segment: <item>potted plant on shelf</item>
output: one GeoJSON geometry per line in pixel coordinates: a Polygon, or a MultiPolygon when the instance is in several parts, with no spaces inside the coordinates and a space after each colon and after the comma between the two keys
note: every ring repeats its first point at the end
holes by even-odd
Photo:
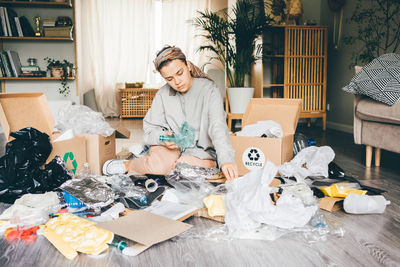
{"type": "Polygon", "coordinates": [[[358,45],[352,55],[350,67],[358,65],[365,65],[381,55],[388,53],[399,53],[400,49],[400,30],[399,26],[400,16],[400,1],[396,0],[375,0],[377,1],[358,0],[352,16],[348,19],[350,24],[356,24],[357,28],[356,34],[352,35],[347,35],[343,37],[343,42],[347,45],[358,45]]]}
{"type": "Polygon", "coordinates": [[[250,75],[252,65],[257,59],[261,58],[261,45],[256,46],[256,41],[262,34],[272,21],[264,12],[266,3],[262,0],[237,0],[230,15],[226,9],[215,12],[207,10],[203,12],[198,11],[199,16],[193,20],[193,25],[204,33],[200,34],[207,40],[207,44],[199,47],[198,51],[211,51],[213,54],[210,58],[211,65],[215,59],[224,65],[229,85],[228,94],[231,113],[244,113],[248,103],[254,92],[254,88],[245,87],[245,77],[250,75]]]}
{"type": "Polygon", "coordinates": [[[47,63],[47,68],[50,72],[52,77],[59,77],[61,80],[61,86],[58,90],[59,93],[65,97],[69,95],[70,89],[68,84],[67,83],[68,77],[72,77],[73,75],[73,64],[65,59],[61,61],[60,60],[56,60],[52,58],[48,57],[44,58],[47,63]]]}

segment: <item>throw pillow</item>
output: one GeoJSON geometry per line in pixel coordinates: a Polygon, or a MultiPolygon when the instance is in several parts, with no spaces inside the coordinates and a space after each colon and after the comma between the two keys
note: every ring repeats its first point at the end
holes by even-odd
{"type": "Polygon", "coordinates": [[[377,101],[382,102],[391,106],[400,98],[400,54],[391,53],[383,55],[375,59],[365,66],[353,77],[349,84],[343,88],[344,91],[355,94],[365,95],[377,101]]]}

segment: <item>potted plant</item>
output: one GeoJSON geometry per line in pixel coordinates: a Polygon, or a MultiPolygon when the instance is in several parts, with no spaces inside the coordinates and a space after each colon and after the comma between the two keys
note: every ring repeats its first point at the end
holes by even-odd
{"type": "Polygon", "coordinates": [[[381,55],[388,53],[399,53],[400,43],[400,32],[399,28],[400,14],[400,1],[396,0],[358,0],[353,13],[349,20],[349,24],[356,24],[357,28],[356,34],[344,36],[343,42],[348,45],[358,45],[352,55],[352,62],[350,66],[363,65],[368,63],[381,55]]]}
{"type": "Polygon", "coordinates": [[[47,57],[43,59],[47,62],[47,68],[50,72],[52,77],[60,77],[61,79],[61,86],[58,90],[59,93],[64,96],[68,96],[70,91],[69,86],[67,82],[68,77],[72,77],[73,75],[73,64],[66,60],[65,59],[61,61],[60,60],[56,60],[52,58],[47,57]]]}
{"type": "Polygon", "coordinates": [[[192,21],[195,27],[203,31],[202,35],[209,43],[199,47],[198,51],[210,51],[214,53],[210,58],[211,65],[214,60],[221,62],[224,65],[229,85],[228,91],[231,113],[244,113],[248,103],[254,92],[254,88],[245,88],[245,76],[250,75],[252,65],[261,55],[261,45],[256,47],[256,41],[262,34],[272,21],[264,12],[265,2],[262,0],[237,0],[235,5],[232,9],[231,16],[226,9],[215,12],[207,10],[203,12],[198,11],[199,16],[192,21]]]}

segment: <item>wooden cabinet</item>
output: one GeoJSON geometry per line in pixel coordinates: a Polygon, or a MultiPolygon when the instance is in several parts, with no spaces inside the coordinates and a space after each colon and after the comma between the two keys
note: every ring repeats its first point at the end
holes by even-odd
{"type": "MultiPolygon", "coordinates": [[[[0,1],[0,6],[15,9],[19,17],[20,15],[26,13],[38,15],[42,18],[51,17],[64,16],[68,16],[72,18],[73,24],[75,28],[75,18],[74,1],[57,2],[47,1],[27,1],[16,0],[12,1],[0,1]]],[[[0,36],[0,50],[6,49],[9,50],[13,50],[14,46],[22,47],[21,42],[25,44],[22,50],[16,52],[20,53],[22,52],[26,54],[29,53],[30,57],[37,58],[41,60],[48,55],[44,54],[42,58],[38,58],[37,51],[31,47],[38,47],[37,45],[32,44],[41,44],[38,46],[57,46],[62,43],[71,43],[73,51],[73,59],[68,58],[67,60],[71,61],[76,66],[77,59],[76,54],[75,29],[72,32],[72,37],[44,37],[46,36],[34,37],[0,36]]],[[[8,80],[17,81],[50,81],[59,80],[62,78],[52,77],[0,77],[1,85],[1,92],[6,92],[6,83],[8,80]]],[[[75,79],[76,87],[76,95],[78,95],[77,76],[77,71],[73,77],[66,78],[71,81],[75,79]]],[[[35,25],[33,25],[33,17],[28,17],[31,23],[31,25],[35,30],[35,25]]],[[[22,65],[26,65],[26,62],[21,62],[22,65]]]]}
{"type": "Polygon", "coordinates": [[[323,129],[326,130],[326,106],[327,62],[327,27],[317,26],[274,26],[264,33],[263,40],[264,53],[262,62],[261,60],[254,65],[252,73],[252,85],[255,89],[255,97],[269,97],[300,98],[303,100],[300,118],[322,118],[323,122],[323,129]]]}

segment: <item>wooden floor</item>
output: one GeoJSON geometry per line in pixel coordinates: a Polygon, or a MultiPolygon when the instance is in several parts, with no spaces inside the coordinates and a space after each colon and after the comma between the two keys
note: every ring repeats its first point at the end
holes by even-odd
{"type": "MultiPolygon", "coordinates": [[[[170,240],[154,246],[136,257],[126,257],[113,249],[106,253],[97,257],[85,255],[79,255],[73,262],[66,259],[43,237],[39,237],[35,244],[27,245],[21,242],[14,244],[8,244],[4,238],[0,238],[0,266],[152,266],[297,266],[400,266],[400,174],[400,155],[391,153],[383,152],[381,167],[365,169],[364,164],[364,152],[362,147],[353,144],[352,135],[332,130],[321,132],[319,128],[302,128],[301,131],[310,137],[316,138],[319,145],[330,145],[336,153],[335,162],[351,175],[361,180],[365,184],[384,189],[388,191],[384,196],[392,202],[387,208],[383,215],[350,215],[340,211],[332,213],[322,212],[329,223],[342,226],[345,231],[344,238],[329,236],[327,240],[309,244],[299,240],[284,236],[275,241],[240,240],[215,242],[203,239],[184,239],[170,240]]],[[[195,217],[186,221],[201,230],[219,224],[209,220],[195,217]]],[[[134,120],[125,120],[124,125],[130,127],[140,127],[140,121],[134,120]]],[[[130,145],[127,139],[123,145],[130,145]]],[[[1,205],[0,210],[4,209],[5,205],[1,205]]],[[[135,142],[141,138],[133,138],[135,142]]]]}

